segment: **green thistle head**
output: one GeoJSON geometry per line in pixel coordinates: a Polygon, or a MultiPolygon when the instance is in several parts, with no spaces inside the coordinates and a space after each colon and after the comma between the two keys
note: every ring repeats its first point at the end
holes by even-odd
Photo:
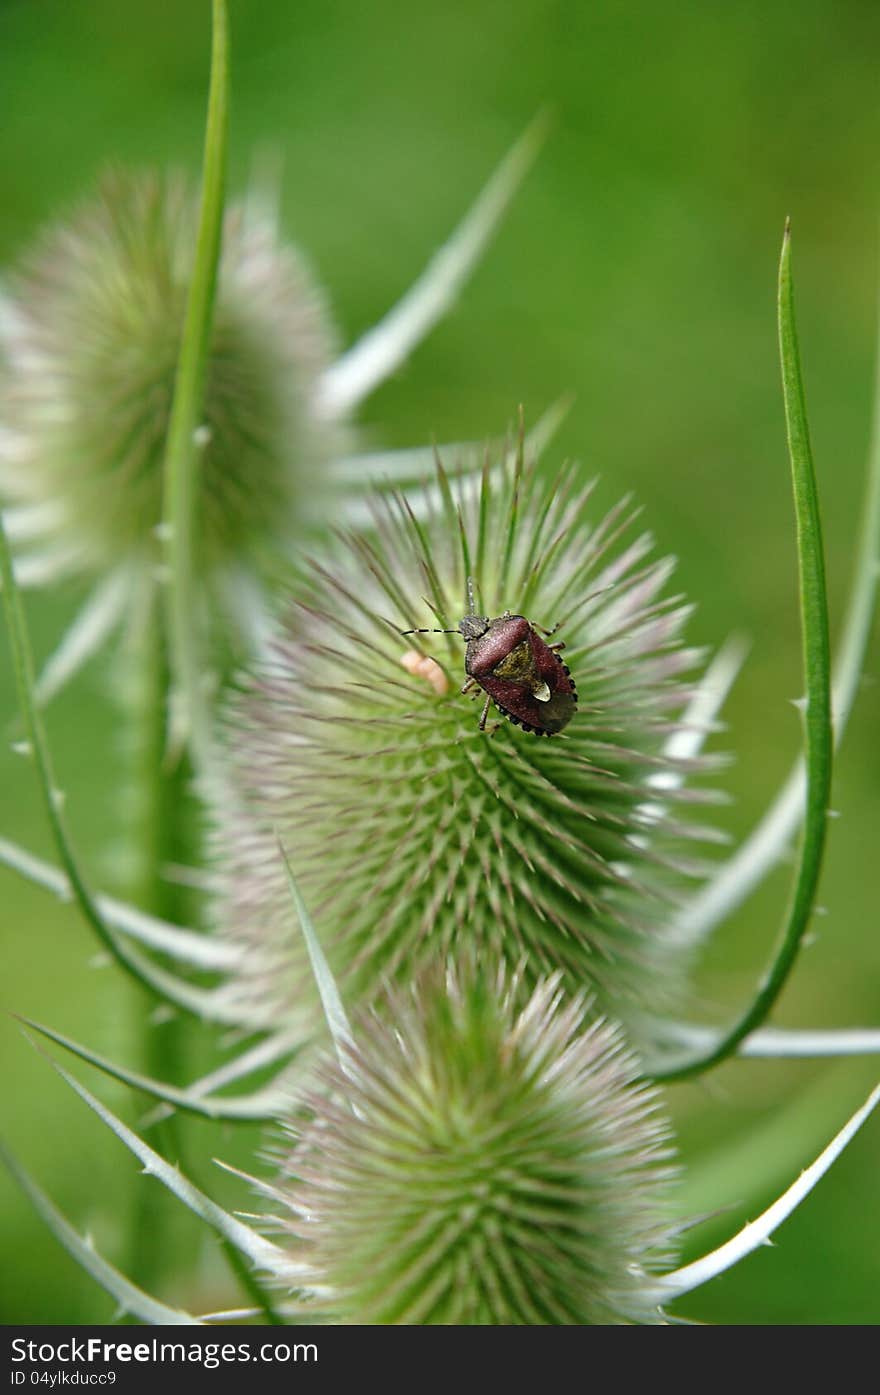
{"type": "Polygon", "coordinates": [[[441,469],[420,519],[402,496],[377,502],[373,536],[351,535],[304,579],[270,659],[241,695],[226,725],[231,786],[216,807],[219,928],[243,947],[242,969],[228,989],[248,1019],[280,1026],[314,994],[277,844],[283,842],[347,1003],[371,1002],[383,980],[408,982],[425,968],[464,951],[527,967],[526,984],[558,969],[569,992],[587,986],[614,1017],[631,1020],[674,999],[683,971],[664,926],[683,873],[696,869],[682,853],[682,839],[694,831],[669,812],[678,800],[697,796],[679,788],[685,769],[667,750],[686,700],[683,676],[698,656],[679,642],[687,607],[661,594],[672,564],[648,560],[650,537],[621,541],[632,520],[625,504],[594,523],[590,495],[571,468],[545,473],[517,458],[473,481],[450,485],[441,469]],[[556,631],[579,694],[579,708],[563,730],[548,739],[502,721],[496,729],[479,730],[480,705],[461,693],[466,649],[461,633],[403,635],[418,626],[453,630],[467,609],[468,577],[480,612],[492,618],[510,610],[556,631]]]}
{"type": "MultiPolygon", "coordinates": [[[[95,194],[62,223],[48,228],[5,285],[0,318],[0,490],[31,510],[18,510],[26,537],[35,549],[30,564],[51,574],[102,572],[120,563],[158,562],[165,443],[195,241],[198,201],[183,179],[118,170],[106,176],[95,194]]],[[[204,418],[198,434],[203,454],[198,564],[203,574],[264,571],[289,541],[295,519],[312,510],[320,468],[339,441],[318,416],[315,387],[334,347],[322,301],[297,255],[280,243],[272,223],[250,204],[231,208],[225,219],[213,338],[207,368],[204,418]]]]}
{"type": "Polygon", "coordinates": [[[521,1009],[515,981],[471,970],[431,974],[408,992],[397,992],[359,1023],[341,1068],[327,1069],[314,1117],[283,1161],[281,1195],[290,1214],[281,1221],[294,1239],[292,1259],[309,1267],[333,1320],[358,1324],[581,1324],[659,1321],[662,1317],[648,1292],[650,1275],[670,1262],[670,1222],[665,1210],[671,1183],[668,1137],[654,1091],[636,1084],[637,1066],[616,1029],[601,1021],[587,1022],[582,1001],[563,1004],[557,978],[540,984],[521,1009]]]}

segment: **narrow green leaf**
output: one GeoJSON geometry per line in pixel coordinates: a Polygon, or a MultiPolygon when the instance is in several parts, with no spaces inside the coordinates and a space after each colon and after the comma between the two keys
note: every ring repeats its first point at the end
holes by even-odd
{"type": "Polygon", "coordinates": [[[88,1241],[78,1234],[34,1181],[0,1142],[0,1159],[31,1202],[35,1210],[58,1241],[71,1256],[119,1305],[123,1311],[144,1322],[154,1325],[201,1325],[199,1319],[182,1310],[174,1309],[160,1303],[135,1285],[100,1255],[88,1241]]]}
{"type": "Polygon", "coordinates": [[[328,1027],[335,1045],[341,1064],[345,1067],[345,1049],[353,1043],[353,1034],[333,975],[322,949],[306,906],[296,881],[285,849],[279,839],[279,848],[284,861],[290,890],[305,941],[328,1027]]]}
{"type": "MultiPolygon", "coordinates": [[[[859,688],[871,631],[880,580],[880,307],[879,303],[872,430],[862,504],[858,515],[861,521],[846,611],[833,672],[832,704],[835,751],[840,746],[859,688]]],[[[803,760],[799,758],[770,807],[735,854],[720,867],[709,883],[689,901],[677,923],[685,941],[697,944],[746,899],[782,857],[803,816],[805,776],[803,760]]]]}
{"type": "Polygon", "coordinates": [[[43,722],[34,698],[34,668],[29,635],[19,592],[15,580],[9,547],[0,516],[0,580],[12,654],[14,672],[26,740],[30,749],[45,810],[60,861],[74,899],[84,918],[110,955],[149,992],[198,1015],[220,1020],[234,1020],[214,992],[195,987],[156,966],[127,945],[104,919],[85,881],[70,842],[61,812],[61,802],[43,722]]]}
{"type": "Polygon", "coordinates": [[[781,367],[797,531],[802,639],[806,695],[804,730],[806,777],[806,808],[797,869],[786,918],[770,966],[761,979],[749,1007],[711,1048],[693,1053],[651,1073],[658,1080],[682,1079],[703,1072],[729,1057],[746,1037],[765,1021],[782,990],[795,961],[813,909],[826,835],[832,768],[832,730],[828,620],[820,514],[810,442],[795,323],[791,269],[790,229],[786,226],[780,263],[778,307],[781,367]]]}
{"type": "Polygon", "coordinates": [[[251,1094],[226,1098],[199,1094],[191,1089],[179,1088],[122,1067],[61,1033],[28,1018],[19,1017],[23,1024],[109,1076],[133,1088],[171,1105],[176,1109],[213,1119],[221,1119],[232,1122],[273,1120],[290,1104],[290,1091],[285,1086],[273,1083],[251,1094]]]}

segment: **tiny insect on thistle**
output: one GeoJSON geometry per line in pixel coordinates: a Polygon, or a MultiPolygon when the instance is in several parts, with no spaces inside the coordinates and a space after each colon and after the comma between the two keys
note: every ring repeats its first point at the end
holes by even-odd
{"type": "Polygon", "coordinates": [[[490,706],[493,701],[501,714],[527,731],[550,736],[563,730],[577,709],[577,693],[569,669],[560,656],[565,643],[547,644],[557,627],[542,631],[546,640],[537,633],[541,628],[523,616],[506,611],[501,616],[490,618],[476,613],[473,582],[468,578],[469,611],[455,630],[423,629],[406,630],[403,634],[443,633],[460,634],[466,641],[465,668],[468,678],[460,690],[463,695],[477,685],[487,694],[479,722],[479,729],[484,732],[490,706]]]}

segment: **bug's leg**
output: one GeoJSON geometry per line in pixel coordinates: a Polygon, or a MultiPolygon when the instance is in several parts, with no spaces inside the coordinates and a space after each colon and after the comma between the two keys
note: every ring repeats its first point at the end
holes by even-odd
{"type": "Polygon", "coordinates": [[[547,638],[556,633],[560,627],[561,622],[557,621],[555,625],[549,630],[539,625],[532,622],[532,628],[538,631],[547,638]]]}
{"type": "Polygon", "coordinates": [[[470,691],[477,681],[471,677],[464,683],[460,689],[460,694],[464,695],[470,691]]]}
{"type": "Polygon", "coordinates": [[[491,697],[487,697],[484,704],[479,722],[479,731],[485,731],[487,717],[491,703],[491,697]]]}
{"type": "Polygon", "coordinates": [[[558,642],[554,644],[547,647],[553,652],[557,652],[564,650],[566,646],[564,642],[558,642]]]}

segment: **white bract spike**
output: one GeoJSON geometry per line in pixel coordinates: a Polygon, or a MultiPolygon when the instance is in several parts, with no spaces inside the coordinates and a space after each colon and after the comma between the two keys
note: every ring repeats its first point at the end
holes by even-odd
{"type": "Polygon", "coordinates": [[[504,159],[451,239],[436,253],[421,276],[392,310],[324,373],[319,382],[319,407],[326,419],[335,419],[348,413],[395,371],[452,305],[462,285],[475,266],[537,154],[544,137],[546,120],[539,116],[504,159]]]}
{"type": "Polygon", "coordinates": [[[80,553],[72,549],[67,549],[54,545],[49,551],[18,556],[14,559],[14,575],[17,586],[21,589],[39,588],[53,583],[75,568],[80,553]]]}
{"type": "Polygon", "coordinates": [[[823,1176],[868,1118],[880,1100],[880,1084],[813,1163],[757,1220],[749,1223],[730,1241],[698,1260],[657,1280],[655,1291],[658,1304],[666,1303],[702,1285],[734,1265],[765,1243],[769,1236],[787,1219],[823,1176]]]}
{"type": "MultiPolygon", "coordinates": [[[[53,533],[63,524],[65,515],[63,510],[55,500],[36,504],[24,504],[7,508],[2,513],[2,523],[9,541],[14,545],[33,542],[53,533]]],[[[2,433],[0,433],[0,454],[3,453],[2,433]]]]}
{"type": "Polygon", "coordinates": [[[283,1205],[287,1204],[288,1199],[284,1190],[272,1184],[265,1179],[236,1167],[218,1158],[211,1159],[217,1167],[230,1175],[240,1178],[261,1195],[275,1202],[279,1202],[283,1205]]]}
{"type": "MultiPolygon", "coordinates": [[[[690,759],[699,754],[706,737],[741,671],[750,647],[749,641],[741,636],[734,635],[727,640],[703,676],[682,718],[682,725],[669,738],[664,747],[664,754],[677,759],[690,759]]],[[[648,783],[659,789],[669,789],[675,777],[667,772],[649,777],[648,783]]],[[[676,783],[682,783],[679,775],[676,783]]]]}
{"type": "MultiPolygon", "coordinates": [[[[698,755],[733,685],[741,670],[749,649],[748,641],[739,636],[730,636],[710,665],[695,691],[681,719],[681,727],[674,731],[665,744],[664,755],[673,760],[690,760],[698,755]]],[[[649,776],[646,783],[661,792],[671,792],[681,787],[684,779],[683,771],[667,770],[649,776]]],[[[639,806],[634,813],[646,824],[658,823],[665,815],[668,807],[665,803],[650,801],[639,806]]]]}
{"type": "MultiPolygon", "coordinates": [[[[27,462],[30,451],[30,446],[27,438],[20,433],[0,425],[0,469],[7,479],[14,479],[23,464],[27,462]]],[[[2,332],[2,310],[0,310],[0,332],[2,332]]]]}
{"type": "MultiPolygon", "coordinates": [[[[750,1034],[737,1048],[738,1056],[754,1058],[815,1058],[880,1054],[880,1028],[801,1029],[762,1027],[750,1034]]],[[[710,1049],[720,1038],[720,1033],[715,1029],[694,1024],[678,1023],[673,1026],[664,1022],[661,1029],[665,1045],[704,1050],[710,1049]]]]}
{"type": "Polygon", "coordinates": [[[753,1034],[742,1043],[739,1051],[741,1055],[757,1057],[812,1057],[851,1056],[861,1054],[880,1054],[880,1028],[818,1029],[807,1030],[763,1028],[753,1034]]]}
{"type": "Polygon", "coordinates": [[[197,1097],[208,1094],[280,1060],[302,1044],[302,1032],[291,1032],[269,1036],[231,1061],[193,1082],[187,1089],[187,1093],[197,1097]]]}
{"type": "Polygon", "coordinates": [[[201,1324],[221,1324],[245,1322],[251,1319],[264,1317],[263,1310],[256,1308],[236,1308],[200,1314],[198,1319],[201,1324]]]}
{"type": "Polygon", "coordinates": [[[260,1268],[276,1273],[281,1266],[287,1274],[298,1268],[280,1248],[244,1225],[209,1198],[184,1176],[179,1167],[171,1165],[148,1145],[63,1068],[54,1063],[54,1067],[66,1082],[142,1164],[145,1174],[156,1178],[192,1211],[238,1249],[244,1255],[260,1268]]]}
{"type": "Polygon", "coordinates": [[[243,205],[243,214],[246,227],[257,229],[267,225],[277,237],[280,233],[281,223],[281,206],[284,176],[284,155],[277,147],[260,146],[251,156],[251,167],[243,205]]]}
{"type": "Polygon", "coordinates": [[[287,1073],[283,1071],[265,1086],[246,1094],[214,1097],[185,1090],[176,1091],[160,1082],[154,1081],[147,1084],[132,1073],[122,1073],[117,1069],[113,1073],[134,1088],[150,1093],[161,1102],[139,1117],[139,1126],[143,1132],[172,1116],[179,1110],[188,1111],[206,1118],[221,1121],[264,1123],[268,1121],[276,1121],[289,1110],[292,1100],[292,1093],[287,1073]]]}
{"type": "Polygon", "coordinates": [[[436,454],[448,465],[452,473],[458,473],[464,459],[471,468],[478,468],[482,460],[483,448],[472,442],[453,442],[433,447],[419,447],[360,453],[336,458],[329,463],[328,470],[333,479],[341,484],[351,484],[361,487],[369,480],[388,481],[396,483],[416,482],[434,473],[436,454]]]}
{"type": "MultiPolygon", "coordinates": [[[[442,490],[435,482],[407,490],[407,503],[414,518],[421,522],[428,519],[435,511],[442,500],[442,490]]],[[[357,530],[367,529],[375,526],[376,514],[371,501],[359,493],[342,501],[341,509],[345,523],[351,528],[357,530]]],[[[459,497],[466,503],[479,496],[480,477],[477,471],[461,480],[458,490],[459,497]]],[[[493,471],[493,478],[500,474],[501,467],[496,466],[493,471]]]]}
{"type": "Polygon", "coordinates": [[[160,869],[160,875],[165,882],[185,887],[204,894],[213,894],[217,889],[217,875],[207,870],[174,862],[165,862],[160,869]]]}
{"type": "MultiPolygon", "coordinates": [[[[502,442],[471,442],[446,443],[427,447],[416,447],[364,453],[339,458],[329,463],[328,469],[339,481],[363,485],[365,478],[375,477],[397,481],[416,480],[435,475],[436,461],[439,455],[449,476],[455,478],[481,470],[488,449],[496,457],[500,452],[502,442]]],[[[528,457],[539,456],[553,438],[572,407],[573,398],[568,393],[548,407],[525,437],[524,450],[528,457]]],[[[508,464],[512,463],[514,452],[508,455],[508,464]]]]}
{"type": "Polygon", "coordinates": [[[129,1314],[147,1323],[161,1325],[199,1325],[199,1320],[185,1311],[163,1305],[136,1286],[97,1252],[91,1233],[81,1237],[45,1194],[4,1150],[0,1154],[5,1165],[29,1199],[35,1210],[61,1245],[71,1256],[119,1305],[120,1314],[129,1314]]]}
{"type": "Polygon", "coordinates": [[[243,568],[227,568],[217,577],[228,615],[237,628],[239,641],[244,652],[253,657],[265,655],[276,632],[276,623],[264,591],[250,572],[243,568]]]}
{"type": "MultiPolygon", "coordinates": [[[[240,1056],[190,1084],[182,1093],[194,1106],[217,1090],[289,1055],[302,1046],[304,1032],[299,1031],[266,1038],[240,1056]]],[[[228,1098],[240,1117],[246,1117],[241,1111],[250,1108],[253,1117],[277,1116],[288,1103],[292,1089],[292,1080],[286,1067],[268,1085],[248,1096],[228,1097],[217,1101],[218,1110],[228,1098]],[[274,1110],[269,1108],[275,1101],[277,1106],[274,1110]]],[[[140,1118],[141,1127],[145,1131],[175,1113],[175,1106],[169,1102],[163,1102],[140,1118]]]]}
{"type": "MultiPolygon", "coordinates": [[[[97,895],[96,904],[105,921],[115,929],[149,947],[197,968],[218,972],[235,969],[241,952],[235,947],[154,917],[136,908],[103,895],[97,895]]],[[[66,901],[72,900],[72,892],[65,874],[59,869],[27,852],[5,838],[0,837],[0,865],[4,865],[30,881],[47,889],[66,901]]]]}
{"type": "Polygon", "coordinates": [[[119,567],[103,579],[93,591],[79,612],[57,648],[47,661],[35,686],[35,698],[38,706],[45,706],[61,690],[100,649],[108,637],[121,621],[127,607],[131,593],[133,579],[127,568],[119,567]]]}
{"type": "MultiPolygon", "coordinates": [[[[538,459],[566,416],[571,402],[566,398],[552,405],[538,420],[534,428],[525,436],[523,447],[526,459],[538,459]]],[[[428,483],[408,489],[406,495],[407,503],[414,518],[423,522],[443,506],[444,495],[441,485],[435,479],[428,483]]],[[[346,524],[355,530],[375,527],[376,511],[369,499],[359,494],[343,499],[341,507],[346,524]]],[[[456,494],[462,510],[466,510],[480,495],[483,455],[478,460],[475,456],[471,470],[456,471],[456,494]]],[[[490,469],[489,478],[493,483],[498,480],[513,466],[517,452],[515,448],[490,469]]]]}

